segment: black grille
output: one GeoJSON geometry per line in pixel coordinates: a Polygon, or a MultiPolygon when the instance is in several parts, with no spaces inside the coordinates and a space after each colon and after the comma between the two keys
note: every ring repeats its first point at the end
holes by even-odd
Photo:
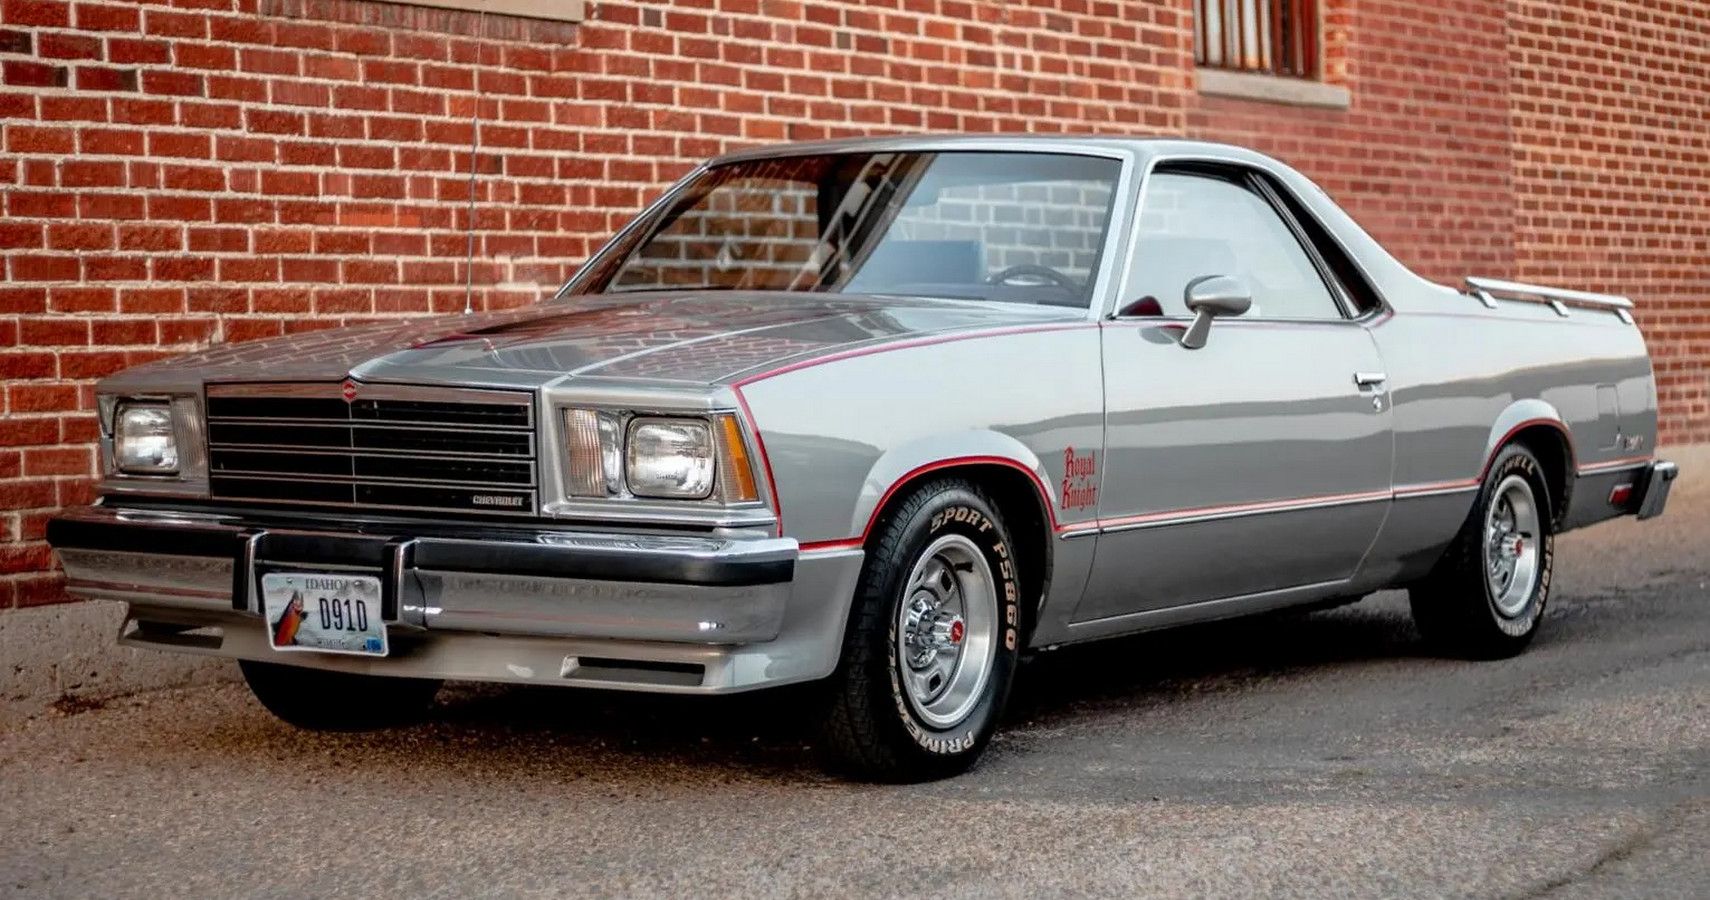
{"type": "Polygon", "coordinates": [[[443,399],[432,389],[358,386],[356,400],[345,402],[339,384],[212,386],[207,399],[211,495],[217,499],[516,515],[535,511],[538,481],[531,395],[519,392],[445,390],[443,399]]]}

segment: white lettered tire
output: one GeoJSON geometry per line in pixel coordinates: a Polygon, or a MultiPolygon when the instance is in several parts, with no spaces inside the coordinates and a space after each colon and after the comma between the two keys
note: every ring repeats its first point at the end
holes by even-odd
{"type": "Polygon", "coordinates": [[[838,669],[829,682],[829,702],[822,733],[835,766],[859,777],[892,782],[924,781],[959,774],[975,763],[994,733],[1007,699],[1019,656],[1022,600],[1013,545],[994,502],[971,481],[946,477],[922,486],[886,513],[869,542],[838,669]]]}
{"type": "Polygon", "coordinates": [[[1417,627],[1430,644],[1449,655],[1484,659],[1512,656],[1523,650],[1538,632],[1550,594],[1553,569],[1554,528],[1548,481],[1538,460],[1525,446],[1506,445],[1493,460],[1468,519],[1430,575],[1410,589],[1411,610],[1417,627]]]}

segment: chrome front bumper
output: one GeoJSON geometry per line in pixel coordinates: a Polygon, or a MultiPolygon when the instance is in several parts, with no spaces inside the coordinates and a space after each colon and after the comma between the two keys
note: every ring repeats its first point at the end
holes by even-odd
{"type": "Polygon", "coordinates": [[[407,530],[373,524],[325,530],[296,525],[286,528],[239,516],[99,506],[70,511],[50,524],[48,539],[59,552],[73,596],[124,601],[130,606],[124,644],[402,676],[571,684],[689,692],[731,691],[825,676],[835,665],[861,553],[800,554],[794,539],[611,533],[470,526],[452,533],[443,528],[407,530]],[[297,653],[285,660],[267,644],[258,597],[259,576],[268,571],[347,572],[379,576],[393,654],[377,659],[297,653]]]}

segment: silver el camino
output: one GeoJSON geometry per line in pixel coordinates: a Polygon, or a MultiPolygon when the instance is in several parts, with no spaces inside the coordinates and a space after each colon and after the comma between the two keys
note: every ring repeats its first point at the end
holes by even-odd
{"type": "Polygon", "coordinates": [[[707,694],[816,681],[824,745],[844,770],[863,777],[918,781],[967,769],[994,734],[1022,654],[1083,641],[1275,609],[1350,602],[1381,588],[1406,588],[1422,635],[1449,654],[1491,658],[1519,652],[1536,634],[1550,594],[1555,535],[1616,516],[1660,514],[1677,467],[1655,458],[1656,390],[1646,347],[1625,299],[1476,277],[1454,290],[1410,273],[1305,177],[1265,155],[1217,144],[1141,139],[910,137],[770,148],[727,155],[694,171],[624,229],[551,300],[523,310],[351,328],[218,348],[117,374],[97,387],[105,477],[98,505],[66,512],[49,529],[75,595],[127,602],[126,645],[235,657],[262,704],[301,727],[358,728],[424,711],[445,678],[707,694]]]}

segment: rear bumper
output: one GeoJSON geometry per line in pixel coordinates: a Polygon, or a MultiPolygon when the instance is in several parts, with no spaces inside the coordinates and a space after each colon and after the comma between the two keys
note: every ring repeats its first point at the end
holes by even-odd
{"type": "Polygon", "coordinates": [[[1638,480],[1635,492],[1637,496],[1635,512],[1638,519],[1642,520],[1656,517],[1663,513],[1673,483],[1678,475],[1678,466],[1672,461],[1657,460],[1650,463],[1645,469],[1638,480]]]}
{"type": "Polygon", "coordinates": [[[297,653],[288,661],[330,669],[453,679],[594,684],[652,690],[715,692],[821,677],[833,669],[860,553],[801,555],[794,539],[483,528],[425,535],[390,529],[317,530],[270,527],[235,516],[103,507],[73,510],[49,524],[48,539],[59,552],[73,596],[124,601],[131,607],[125,643],[242,658],[280,659],[265,639],[258,589],[260,575],[269,571],[349,572],[379,576],[393,654],[380,660],[297,653]]]}
{"type": "Polygon", "coordinates": [[[1672,486],[1678,475],[1678,466],[1671,461],[1654,459],[1611,468],[1599,468],[1588,472],[1582,469],[1569,489],[1569,504],[1567,512],[1558,526],[1559,531],[1574,530],[1622,516],[1634,516],[1642,520],[1656,517],[1664,512],[1672,486]]]}

